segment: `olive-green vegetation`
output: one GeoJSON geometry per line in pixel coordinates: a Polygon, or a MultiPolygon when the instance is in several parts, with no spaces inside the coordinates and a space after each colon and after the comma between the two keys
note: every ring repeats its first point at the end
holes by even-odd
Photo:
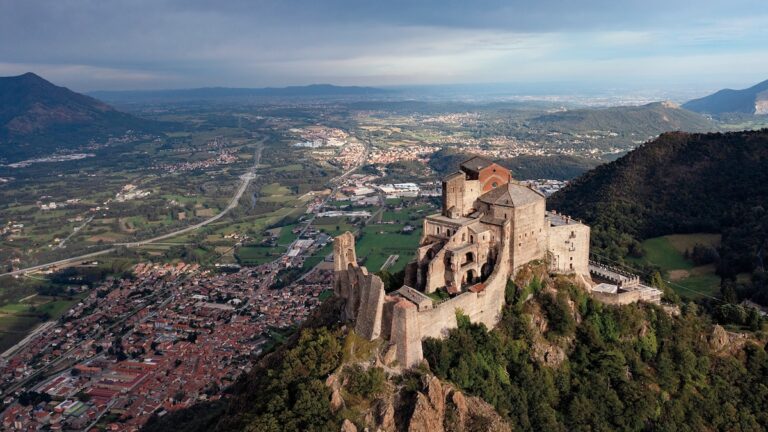
{"type": "MultiPolygon", "coordinates": [[[[565,277],[553,281],[545,276],[532,278],[523,287],[509,283],[501,322],[492,332],[460,313],[456,316],[459,324],[444,340],[427,339],[423,345],[429,370],[438,377],[492,404],[514,430],[531,431],[602,430],[637,431],[764,430],[768,425],[764,407],[768,401],[768,360],[763,332],[754,333],[745,344],[716,352],[709,341],[713,323],[694,303],[685,304],[680,315],[673,317],[656,305],[607,306],[595,301],[565,277]],[[539,353],[541,346],[550,346],[563,352],[562,361],[545,364],[539,353]]],[[[179,431],[259,431],[338,430],[343,418],[359,419],[351,406],[372,406],[376,398],[395,387],[405,396],[419,387],[419,375],[426,371],[423,367],[396,377],[387,377],[382,369],[357,366],[370,357],[374,345],[340,329],[336,320],[339,304],[329,299],[304,328],[281,347],[258,362],[255,368],[227,391],[229,397],[222,401],[201,404],[150,421],[144,429],[150,432],[172,428],[179,431]],[[324,383],[330,374],[339,371],[347,407],[332,414],[329,404],[332,389],[324,383]]],[[[410,416],[413,410],[411,401],[409,406],[397,408],[396,416],[410,416]]]]}
{"type": "MultiPolygon", "coordinates": [[[[646,252],[641,242],[647,239],[670,234],[710,232],[722,234],[721,244],[717,248],[716,270],[726,283],[734,283],[737,275],[745,273],[753,275],[735,288],[741,298],[750,298],[762,304],[768,304],[768,279],[764,275],[766,247],[768,243],[768,167],[768,130],[761,131],[702,134],[666,133],[615,161],[598,167],[575,180],[567,187],[552,196],[548,202],[550,207],[584,220],[592,227],[592,251],[606,259],[621,261],[628,257],[642,258],[646,252]]],[[[659,256],[656,263],[658,269],[672,258],[659,256]]],[[[696,254],[712,256],[711,252],[701,250],[696,254]]]]}
{"type": "Polygon", "coordinates": [[[717,130],[716,124],[700,114],[673,106],[662,101],[639,106],[610,107],[597,109],[576,109],[542,115],[531,119],[532,126],[554,131],[592,133],[599,131],[613,132],[622,137],[632,137],[636,139],[645,139],[669,131],[704,132],[717,130]]]}
{"type": "Polygon", "coordinates": [[[712,325],[693,303],[686,305],[680,317],[672,317],[653,305],[606,306],[591,299],[586,293],[564,281],[558,281],[556,293],[538,288],[532,302],[524,303],[525,291],[515,288],[508,290],[508,304],[498,327],[490,332],[482,325],[464,323],[444,340],[427,340],[424,344],[425,356],[435,374],[494,405],[500,414],[511,422],[514,430],[532,431],[645,430],[686,431],[715,430],[764,430],[768,425],[764,407],[768,400],[768,358],[763,345],[751,342],[729,354],[715,354],[706,338],[712,325]],[[549,323],[544,339],[566,350],[567,355],[560,365],[546,366],[535,360],[536,345],[544,343],[529,322],[537,313],[549,323]]]}

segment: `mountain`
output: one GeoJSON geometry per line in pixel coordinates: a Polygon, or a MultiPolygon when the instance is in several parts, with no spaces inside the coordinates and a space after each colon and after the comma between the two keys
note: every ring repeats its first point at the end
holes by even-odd
{"type": "MultiPolygon", "coordinates": [[[[768,249],[768,140],[768,129],[758,131],[700,134],[666,133],[632,151],[618,160],[598,167],[576,179],[549,199],[548,206],[587,222],[592,228],[592,251],[616,260],[642,253],[638,248],[638,241],[666,234],[706,232],[722,234],[718,274],[729,279],[738,274],[755,272],[756,281],[761,278],[765,254],[768,249]]],[[[768,285],[761,281],[754,286],[761,303],[768,304],[768,285]]]]}
{"type": "Polygon", "coordinates": [[[623,137],[633,136],[639,139],[646,139],[667,131],[681,131],[694,132],[713,131],[717,129],[714,123],[700,114],[683,109],[670,102],[656,102],[640,106],[624,106],[593,109],[578,109],[541,115],[530,120],[530,126],[542,129],[564,132],[577,132],[608,131],[617,133],[623,137]]]}
{"type": "Polygon", "coordinates": [[[762,115],[768,114],[768,79],[749,88],[740,90],[724,89],[705,97],[689,101],[683,104],[683,108],[696,112],[717,115],[729,113],[738,113],[762,115]]]}
{"type": "MultiPolygon", "coordinates": [[[[513,177],[519,180],[546,179],[569,180],[595,167],[601,163],[599,160],[569,155],[553,155],[549,156],[533,155],[522,155],[518,157],[495,160],[501,165],[511,170],[513,177]]],[[[475,155],[450,149],[443,149],[433,154],[429,162],[430,167],[439,173],[441,177],[454,172],[461,163],[475,155]]]]}
{"type": "Polygon", "coordinates": [[[156,124],[116,110],[108,105],[95,99],[52,84],[34,73],[27,73],[19,76],[9,77],[0,77],[0,159],[16,159],[42,155],[58,150],[87,144],[92,139],[96,139],[111,135],[122,135],[128,130],[142,130],[156,128],[156,124]]]}
{"type": "Polygon", "coordinates": [[[314,84],[305,86],[293,86],[278,88],[238,88],[216,87],[170,90],[136,91],[101,91],[91,92],[90,95],[99,99],[117,103],[156,102],[161,101],[182,101],[225,100],[229,101],[246,99],[283,97],[298,98],[324,98],[381,95],[386,95],[392,93],[390,91],[371,87],[345,86],[338,86],[327,84],[314,84]]]}

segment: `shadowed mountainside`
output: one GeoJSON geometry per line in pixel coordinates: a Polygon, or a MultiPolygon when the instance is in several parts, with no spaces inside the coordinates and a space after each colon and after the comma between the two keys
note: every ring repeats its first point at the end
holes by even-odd
{"type": "Polygon", "coordinates": [[[28,73],[18,76],[0,78],[0,158],[16,159],[47,154],[56,150],[85,145],[92,139],[97,139],[112,135],[121,135],[129,130],[144,131],[157,130],[158,123],[146,120],[121,112],[102,102],[92,98],[55,85],[32,73],[28,73]]]}
{"type": "Polygon", "coordinates": [[[683,106],[686,109],[697,112],[717,115],[729,113],[760,114],[768,114],[768,79],[749,88],[740,90],[726,89],[721,90],[713,94],[686,102],[683,106]]]}

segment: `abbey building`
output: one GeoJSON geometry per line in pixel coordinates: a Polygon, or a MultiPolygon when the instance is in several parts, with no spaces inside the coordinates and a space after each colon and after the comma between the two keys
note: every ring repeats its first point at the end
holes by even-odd
{"type": "Polygon", "coordinates": [[[357,264],[352,233],[346,233],[336,238],[334,244],[335,294],[345,300],[344,319],[354,322],[356,333],[369,339],[383,338],[395,345],[397,362],[407,368],[422,360],[421,341],[427,337],[444,337],[448,330],[457,326],[456,313],[458,309],[472,320],[493,329],[500,319],[506,283],[521,266],[536,260],[547,262],[551,273],[573,274],[589,280],[589,227],[566,216],[546,211],[545,198],[541,193],[514,180],[508,170],[483,158],[476,157],[462,163],[459,171],[446,177],[442,185],[442,212],[424,218],[423,232],[415,260],[406,267],[405,285],[395,292],[387,294],[380,279],[357,264]],[[440,290],[445,291],[441,297],[433,294],[440,290]]]}

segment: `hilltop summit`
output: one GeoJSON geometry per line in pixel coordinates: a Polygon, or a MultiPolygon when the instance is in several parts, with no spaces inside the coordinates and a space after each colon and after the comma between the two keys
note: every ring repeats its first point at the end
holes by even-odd
{"type": "Polygon", "coordinates": [[[129,130],[142,130],[156,127],[154,123],[116,110],[110,106],[98,100],[72,91],[64,87],[57,86],[34,73],[30,72],[18,76],[0,77],[0,158],[16,159],[44,154],[53,151],[87,144],[91,139],[103,137],[112,134],[122,134],[129,130]]]}
{"type": "Polygon", "coordinates": [[[683,104],[683,108],[696,112],[717,115],[729,113],[740,113],[760,115],[764,115],[768,114],[768,79],[751,87],[742,90],[724,89],[717,92],[711,95],[689,101],[683,104]]]}

